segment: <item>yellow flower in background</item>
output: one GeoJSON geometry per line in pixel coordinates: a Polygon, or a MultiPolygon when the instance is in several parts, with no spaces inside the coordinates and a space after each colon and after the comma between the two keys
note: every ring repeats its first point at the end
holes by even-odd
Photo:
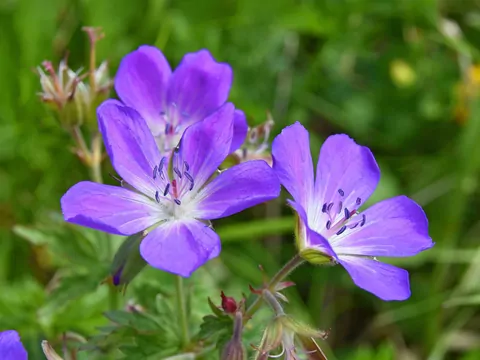
{"type": "Polygon", "coordinates": [[[469,115],[468,104],[471,99],[480,94],[480,64],[476,64],[471,66],[468,70],[466,78],[462,81],[457,84],[455,88],[456,105],[454,111],[454,117],[457,122],[461,124],[465,123],[469,115]]]}
{"type": "Polygon", "coordinates": [[[415,70],[405,61],[401,59],[395,59],[390,64],[390,76],[394,84],[399,88],[407,88],[412,86],[415,84],[417,77],[415,70]]]}

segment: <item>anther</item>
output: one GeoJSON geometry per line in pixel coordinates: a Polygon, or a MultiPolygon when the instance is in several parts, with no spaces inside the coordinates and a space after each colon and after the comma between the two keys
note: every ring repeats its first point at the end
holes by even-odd
{"type": "Polygon", "coordinates": [[[165,134],[170,134],[171,132],[171,126],[168,122],[165,126],[165,134]]]}
{"type": "Polygon", "coordinates": [[[160,202],[159,193],[157,190],[155,193],[155,198],[158,204],[160,202]]]}
{"type": "Polygon", "coordinates": [[[342,210],[343,206],[343,204],[340,200],[338,210],[338,214],[340,214],[342,210]]]}
{"type": "Polygon", "coordinates": [[[160,173],[164,170],[163,169],[166,159],[166,157],[162,157],[162,158],[159,164],[158,168],[158,172],[160,173]]]}
{"type": "Polygon", "coordinates": [[[366,221],[366,217],[365,214],[362,214],[362,219],[360,225],[360,227],[364,226],[366,221]]]}
{"type": "Polygon", "coordinates": [[[329,230],[330,230],[331,226],[331,222],[329,219],[326,224],[326,229],[329,230]]]}
{"type": "Polygon", "coordinates": [[[192,176],[187,172],[184,173],[184,174],[186,178],[190,181],[190,185],[189,190],[191,191],[193,189],[194,185],[194,180],[192,176]]]}
{"type": "Polygon", "coordinates": [[[336,235],[340,235],[346,230],[346,226],[345,225],[341,227],[336,234],[336,235]]]}
{"type": "Polygon", "coordinates": [[[158,166],[156,164],[153,170],[153,179],[156,179],[157,175],[158,166]]]}
{"type": "Polygon", "coordinates": [[[326,213],[327,209],[327,203],[324,203],[322,207],[322,212],[325,213],[326,213]]]}
{"type": "Polygon", "coordinates": [[[181,205],[181,201],[178,199],[174,199],[174,201],[177,205],[181,205]]]}
{"type": "Polygon", "coordinates": [[[356,200],[356,205],[360,205],[361,203],[361,198],[358,197],[356,200]]]}
{"type": "Polygon", "coordinates": [[[176,174],[180,179],[182,178],[182,174],[181,173],[178,169],[179,168],[174,167],[173,169],[176,174]]]}
{"type": "Polygon", "coordinates": [[[344,195],[344,191],[342,189],[338,189],[338,191],[339,195],[343,197],[344,195]]]}
{"type": "Polygon", "coordinates": [[[327,207],[327,211],[329,212],[332,208],[334,204],[332,203],[334,202],[330,203],[329,203],[327,207]]]}
{"type": "Polygon", "coordinates": [[[188,163],[185,161],[184,162],[185,171],[189,171],[190,167],[188,163]]]}
{"type": "Polygon", "coordinates": [[[164,190],[163,195],[166,196],[168,195],[170,187],[170,183],[167,183],[167,184],[164,190]]]}
{"type": "Polygon", "coordinates": [[[350,217],[350,213],[348,209],[346,208],[344,209],[345,219],[347,219],[347,221],[350,217]]]}

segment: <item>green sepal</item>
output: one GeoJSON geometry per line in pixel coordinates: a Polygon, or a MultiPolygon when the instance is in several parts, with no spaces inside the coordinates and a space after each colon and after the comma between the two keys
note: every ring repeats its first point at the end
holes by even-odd
{"type": "Polygon", "coordinates": [[[117,286],[126,286],[140,273],[147,264],[140,254],[139,247],[140,243],[143,238],[142,232],[134,235],[127,237],[119,248],[114,257],[110,272],[113,284],[117,286]]]}
{"type": "Polygon", "coordinates": [[[332,258],[328,255],[317,250],[313,248],[304,248],[303,250],[299,251],[299,255],[304,259],[310,263],[314,264],[319,265],[327,264],[332,262],[332,258]]]}

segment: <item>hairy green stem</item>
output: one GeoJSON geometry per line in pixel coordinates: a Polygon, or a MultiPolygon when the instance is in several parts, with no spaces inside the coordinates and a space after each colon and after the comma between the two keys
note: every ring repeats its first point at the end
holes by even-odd
{"type": "MultiPolygon", "coordinates": [[[[270,281],[265,290],[271,292],[275,291],[275,286],[279,283],[295,270],[295,269],[306,261],[297,254],[278,271],[270,281]]],[[[262,296],[258,296],[255,300],[248,308],[245,313],[244,320],[245,324],[255,313],[261,307],[263,300],[262,296]]]]}
{"type": "Polygon", "coordinates": [[[188,325],[187,302],[186,295],[184,289],[183,277],[176,275],[176,289],[177,303],[178,319],[180,323],[181,332],[182,340],[182,346],[185,347],[190,343],[189,329],[188,325]]]}
{"type": "Polygon", "coordinates": [[[98,183],[103,183],[103,179],[101,170],[102,154],[102,140],[100,134],[96,133],[93,137],[92,142],[92,152],[90,168],[91,172],[91,176],[94,181],[98,183]]]}

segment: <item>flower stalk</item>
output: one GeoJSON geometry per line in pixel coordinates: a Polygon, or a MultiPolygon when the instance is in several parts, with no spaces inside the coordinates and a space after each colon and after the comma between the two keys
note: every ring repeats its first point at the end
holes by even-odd
{"type": "MultiPolygon", "coordinates": [[[[264,291],[265,294],[267,291],[271,294],[272,291],[275,291],[275,287],[284,279],[289,275],[299,266],[306,261],[297,254],[278,271],[270,281],[264,291]]],[[[261,306],[264,299],[260,294],[251,305],[247,309],[245,313],[244,320],[244,324],[250,319],[261,306]]]]}
{"type": "Polygon", "coordinates": [[[178,312],[178,319],[180,323],[182,342],[182,346],[185,347],[190,343],[190,339],[188,323],[187,304],[187,300],[186,295],[184,290],[184,286],[183,277],[177,275],[175,276],[176,280],[175,282],[176,286],[177,308],[178,312]]]}

